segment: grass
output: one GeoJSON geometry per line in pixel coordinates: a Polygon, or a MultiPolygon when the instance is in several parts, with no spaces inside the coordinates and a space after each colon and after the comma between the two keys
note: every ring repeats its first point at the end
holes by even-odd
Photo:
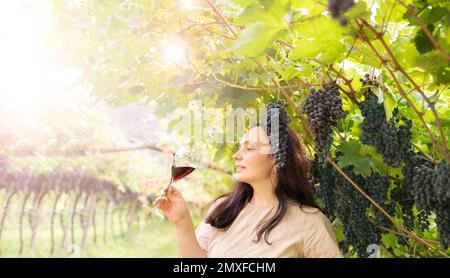
{"type": "MultiPolygon", "coordinates": [[[[123,236],[115,238],[112,235],[110,226],[107,227],[107,241],[103,242],[104,231],[102,222],[97,224],[97,241],[95,245],[93,241],[92,228],[89,229],[88,244],[87,249],[81,252],[79,245],[81,246],[82,230],[79,224],[75,226],[75,248],[72,248],[70,236],[70,229],[67,245],[67,249],[64,253],[60,248],[63,232],[58,223],[55,230],[55,240],[56,252],[50,256],[51,237],[50,226],[43,224],[39,227],[36,240],[35,248],[32,252],[29,247],[31,236],[31,232],[28,226],[28,218],[24,218],[23,240],[24,246],[22,254],[19,254],[19,250],[20,238],[17,218],[9,219],[9,227],[5,225],[0,243],[1,251],[0,257],[16,257],[36,258],[51,257],[58,258],[75,257],[98,258],[116,258],[120,257],[135,258],[153,258],[178,257],[175,236],[175,228],[173,224],[166,220],[162,220],[154,216],[150,216],[145,219],[141,219],[140,224],[140,228],[123,236]],[[16,225],[13,228],[11,224],[16,225]],[[70,250],[74,250],[73,254],[70,250]]],[[[201,219],[199,213],[193,213],[194,224],[197,225],[201,219]]],[[[118,235],[120,230],[116,221],[115,232],[118,235]]]]}

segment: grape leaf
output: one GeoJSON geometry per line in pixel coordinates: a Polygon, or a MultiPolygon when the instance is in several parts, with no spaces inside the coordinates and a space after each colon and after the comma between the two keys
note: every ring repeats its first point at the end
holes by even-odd
{"type": "Polygon", "coordinates": [[[190,70],[185,70],[187,71],[184,71],[179,75],[174,76],[169,79],[164,85],[164,87],[168,88],[181,87],[186,84],[189,83],[193,82],[195,79],[195,74],[194,72],[190,70]]]}
{"type": "Polygon", "coordinates": [[[326,6],[319,2],[315,0],[292,0],[292,5],[294,9],[303,9],[307,11],[309,16],[310,15],[314,15],[319,14],[325,10],[326,10],[326,6]]]}
{"type": "MultiPolygon", "coordinates": [[[[433,44],[431,42],[425,33],[421,28],[416,34],[414,41],[416,47],[418,51],[422,54],[432,51],[434,48],[433,44]]],[[[427,25],[427,27],[429,30],[433,30],[434,28],[435,27],[431,24],[427,25]]]]}
{"type": "Polygon", "coordinates": [[[232,45],[229,50],[233,52],[244,56],[255,57],[262,55],[265,51],[276,39],[282,37],[285,33],[287,31],[279,27],[275,27],[267,25],[262,22],[256,22],[247,27],[246,29],[240,32],[239,37],[232,45]]]}
{"type": "Polygon", "coordinates": [[[315,57],[320,52],[322,56],[321,61],[329,63],[341,60],[344,56],[346,49],[345,45],[341,41],[341,35],[344,29],[334,19],[327,17],[318,17],[304,22],[295,26],[295,32],[297,30],[299,39],[295,43],[296,47],[291,55],[290,59],[296,59],[304,57],[309,58],[315,57]],[[328,30],[325,32],[321,31],[323,30],[328,30]]]}
{"type": "Polygon", "coordinates": [[[393,234],[386,233],[388,234],[383,234],[381,240],[386,247],[386,248],[390,248],[395,249],[397,245],[397,237],[393,234]]]}
{"type": "Polygon", "coordinates": [[[337,157],[338,165],[341,168],[346,166],[353,165],[355,174],[360,174],[365,177],[370,176],[372,169],[376,169],[379,171],[384,168],[380,161],[372,155],[362,150],[362,146],[360,142],[354,139],[350,139],[349,141],[343,141],[337,146],[336,151],[342,153],[342,155],[337,157]]]}
{"type": "Polygon", "coordinates": [[[433,7],[430,9],[425,9],[424,12],[421,13],[420,16],[424,21],[430,23],[434,23],[438,21],[443,17],[449,14],[449,10],[443,7],[433,7]]]}
{"type": "Polygon", "coordinates": [[[235,22],[241,24],[252,24],[256,22],[263,22],[266,26],[270,26],[279,28],[283,28],[287,25],[284,19],[286,13],[290,10],[290,0],[267,1],[260,0],[256,3],[247,7],[241,15],[237,18],[236,18],[235,22]]]}
{"type": "Polygon", "coordinates": [[[248,76],[248,79],[246,81],[247,85],[250,86],[257,86],[257,85],[259,81],[259,76],[258,74],[254,72],[250,72],[248,76]]]}
{"type": "Polygon", "coordinates": [[[384,101],[383,103],[386,115],[386,120],[389,121],[392,116],[392,112],[396,105],[396,102],[392,95],[392,93],[388,90],[387,89],[384,93],[384,101]]]}

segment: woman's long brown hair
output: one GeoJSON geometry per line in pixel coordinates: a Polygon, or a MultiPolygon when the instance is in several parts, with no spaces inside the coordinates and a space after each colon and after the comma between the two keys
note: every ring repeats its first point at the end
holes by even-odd
{"type": "MultiPolygon", "coordinates": [[[[259,242],[263,234],[266,243],[270,245],[268,241],[268,236],[270,232],[281,220],[286,213],[288,200],[290,199],[300,204],[300,208],[304,205],[320,209],[314,198],[314,190],[310,180],[309,174],[310,168],[309,161],[301,146],[298,135],[290,128],[288,128],[288,139],[287,162],[283,168],[278,171],[278,181],[275,187],[275,194],[278,200],[278,206],[275,215],[258,226],[257,237],[256,242],[259,242]]],[[[241,182],[237,182],[232,191],[224,194],[209,203],[209,205],[213,204],[219,199],[224,198],[210,213],[206,218],[205,222],[210,224],[214,227],[221,229],[226,229],[231,226],[236,218],[253,196],[253,188],[247,183],[241,182]]]]}

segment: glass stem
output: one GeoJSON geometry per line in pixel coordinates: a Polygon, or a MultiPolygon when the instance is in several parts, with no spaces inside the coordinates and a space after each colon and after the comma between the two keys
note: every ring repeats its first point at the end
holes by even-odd
{"type": "Polygon", "coordinates": [[[171,176],[170,181],[168,185],[169,189],[171,185],[172,185],[173,181],[173,173],[175,166],[175,152],[171,153],[173,154],[173,158],[171,172],[171,176]]]}
{"type": "Polygon", "coordinates": [[[173,182],[173,177],[172,176],[168,185],[169,189],[172,184],[173,182]]]}

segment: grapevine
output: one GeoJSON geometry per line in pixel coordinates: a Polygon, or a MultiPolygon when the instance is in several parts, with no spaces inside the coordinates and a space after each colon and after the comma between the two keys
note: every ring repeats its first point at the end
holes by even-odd
{"type": "Polygon", "coordinates": [[[278,100],[277,102],[268,104],[266,109],[267,113],[266,122],[267,132],[271,142],[272,142],[271,150],[274,155],[276,160],[276,164],[275,166],[277,171],[281,169],[286,165],[288,144],[288,124],[291,120],[290,116],[287,114],[286,109],[288,105],[282,100],[278,100]],[[272,123],[278,124],[278,126],[273,126],[272,123]]]}
{"type": "Polygon", "coordinates": [[[342,100],[340,96],[338,86],[334,83],[324,85],[320,90],[311,87],[309,94],[306,96],[303,107],[303,112],[308,116],[308,120],[313,130],[315,145],[316,143],[316,152],[320,154],[324,151],[326,152],[331,140],[329,136],[332,131],[332,127],[335,126],[338,120],[345,117],[349,112],[342,110],[342,100]]]}

